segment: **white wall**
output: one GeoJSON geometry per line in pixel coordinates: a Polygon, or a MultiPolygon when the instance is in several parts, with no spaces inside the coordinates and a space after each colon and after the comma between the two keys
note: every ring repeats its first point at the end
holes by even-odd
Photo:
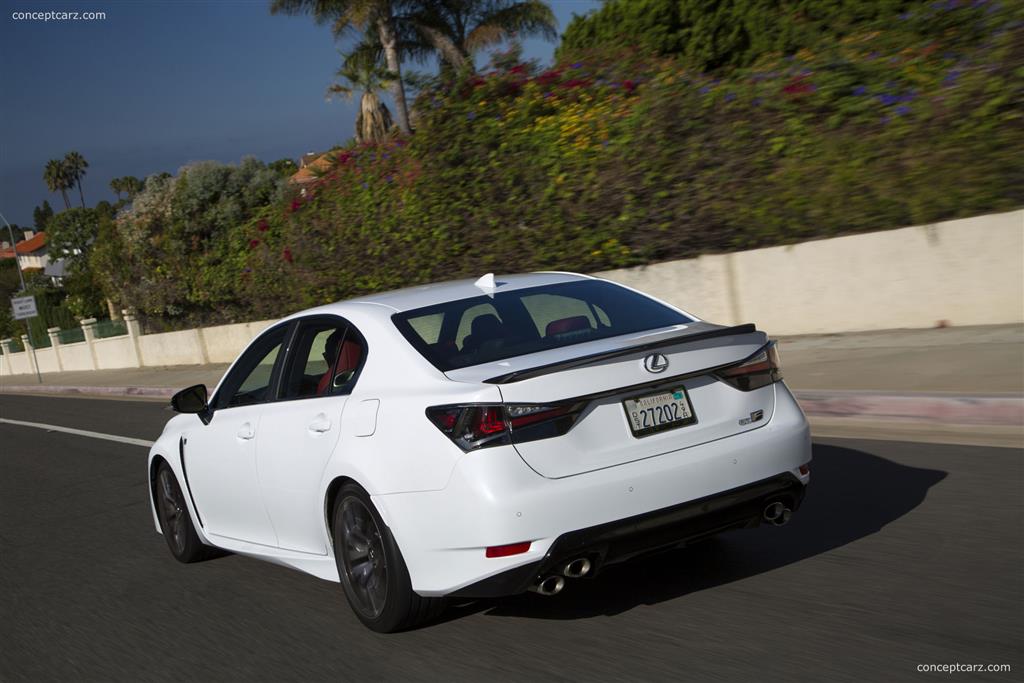
{"type": "MultiPolygon", "coordinates": [[[[597,274],[649,293],[709,321],[725,324],[752,322],[772,334],[785,335],[902,328],[929,328],[942,321],[959,326],[1024,322],[1024,214],[1024,210],[940,223],[721,255],[713,255],[597,274]]],[[[91,351],[87,342],[58,346],[64,370],[92,369],[92,352],[100,368],[231,362],[246,344],[273,320],[139,336],[137,356],[131,336],[95,340],[91,351]]],[[[0,364],[1,374],[27,374],[33,371],[27,354],[4,354],[0,364]]],[[[40,350],[40,367],[45,373],[56,369],[56,351],[40,350]]]]}
{"type": "Polygon", "coordinates": [[[196,329],[187,330],[140,336],[138,340],[142,366],[150,366],[193,364],[204,363],[202,342],[196,329]]]}
{"type": "Polygon", "coordinates": [[[957,326],[1024,322],[1024,210],[915,227],[849,236],[599,273],[603,277],[647,291],[705,319],[724,324],[752,322],[771,333],[788,335],[884,329],[933,327],[942,320],[957,326]]]}

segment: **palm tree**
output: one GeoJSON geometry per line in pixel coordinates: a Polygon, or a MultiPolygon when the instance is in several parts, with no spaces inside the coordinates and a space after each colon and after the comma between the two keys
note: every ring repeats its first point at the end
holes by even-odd
{"type": "Polygon", "coordinates": [[[110,181],[109,186],[113,192],[114,191],[117,196],[119,202],[121,198],[121,193],[125,190],[123,178],[115,178],[110,181]]]}
{"type": "Polygon", "coordinates": [[[383,52],[387,70],[396,76],[390,83],[390,90],[395,103],[397,123],[400,130],[407,135],[411,132],[408,119],[408,110],[402,81],[396,22],[396,11],[412,4],[412,0],[271,0],[271,13],[311,14],[317,23],[331,22],[335,35],[340,35],[351,30],[358,30],[364,37],[375,34],[383,52]]]}
{"type": "Polygon", "coordinates": [[[327,89],[328,96],[337,95],[349,98],[353,97],[356,91],[363,91],[360,100],[360,107],[355,124],[355,138],[357,143],[370,142],[379,142],[385,138],[392,126],[391,114],[387,107],[380,99],[376,92],[390,85],[394,75],[378,64],[370,61],[357,59],[346,59],[336,74],[347,83],[334,83],[327,89]]]}
{"type": "Polygon", "coordinates": [[[67,153],[64,159],[64,163],[72,186],[77,184],[80,194],[81,206],[85,208],[84,196],[81,181],[86,174],[86,170],[89,165],[85,158],[75,150],[67,153]]]}
{"type": "MultiPolygon", "coordinates": [[[[557,22],[549,5],[541,0],[425,0],[408,6],[409,12],[396,17],[400,49],[403,55],[421,62],[436,54],[440,59],[442,72],[475,71],[474,56],[483,49],[517,37],[538,36],[551,40],[557,39],[557,22]]],[[[380,55],[383,47],[368,34],[352,54],[380,55]]]]}
{"type": "Polygon", "coordinates": [[[68,198],[67,191],[73,186],[63,160],[53,159],[48,161],[44,170],[43,178],[48,188],[52,192],[60,192],[63,198],[66,209],[70,209],[70,203],[68,198]]]}

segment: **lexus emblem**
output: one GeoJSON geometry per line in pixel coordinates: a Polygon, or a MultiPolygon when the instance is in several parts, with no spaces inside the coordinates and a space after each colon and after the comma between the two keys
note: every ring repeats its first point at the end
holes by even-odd
{"type": "Polygon", "coordinates": [[[645,357],[643,363],[644,367],[648,372],[656,374],[663,372],[666,370],[669,364],[667,357],[662,354],[655,353],[645,357]]]}

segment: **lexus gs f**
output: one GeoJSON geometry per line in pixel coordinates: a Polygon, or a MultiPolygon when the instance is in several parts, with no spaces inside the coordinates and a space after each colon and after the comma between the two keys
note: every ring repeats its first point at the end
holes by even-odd
{"type": "Polygon", "coordinates": [[[180,391],[171,401],[176,412],[150,451],[148,466],[153,520],[175,558],[188,564],[226,551],[282,564],[340,584],[355,615],[370,629],[385,632],[407,629],[438,614],[446,598],[486,598],[532,591],[549,596],[620,561],[694,542],[726,530],[787,522],[804,497],[811,456],[808,423],[783,381],[777,345],[753,325],[718,326],[630,288],[594,277],[563,273],[532,273],[428,285],[335,303],[297,313],[270,326],[248,345],[211,393],[202,384],[180,391]]]}

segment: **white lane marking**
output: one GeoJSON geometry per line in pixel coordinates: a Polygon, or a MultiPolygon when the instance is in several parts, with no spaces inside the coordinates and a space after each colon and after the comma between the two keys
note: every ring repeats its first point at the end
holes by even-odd
{"type": "Polygon", "coordinates": [[[0,423],[44,429],[48,431],[53,431],[94,438],[147,447],[151,447],[154,442],[147,440],[108,434],[54,425],[1,418],[0,423]]]}

